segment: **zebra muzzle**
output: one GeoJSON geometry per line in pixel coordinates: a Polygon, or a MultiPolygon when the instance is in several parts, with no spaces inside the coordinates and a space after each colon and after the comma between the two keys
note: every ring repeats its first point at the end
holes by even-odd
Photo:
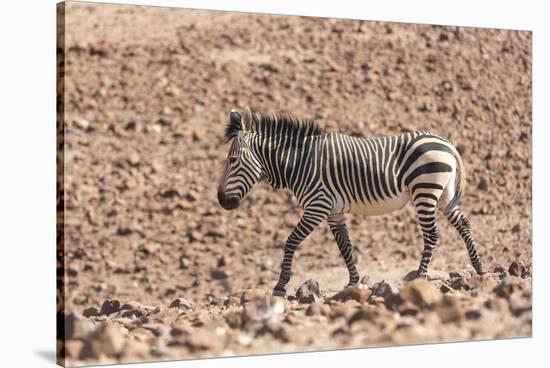
{"type": "Polygon", "coordinates": [[[218,200],[220,204],[223,208],[227,210],[231,210],[236,209],[239,205],[239,200],[236,196],[226,197],[224,193],[220,191],[218,193],[218,200]]]}

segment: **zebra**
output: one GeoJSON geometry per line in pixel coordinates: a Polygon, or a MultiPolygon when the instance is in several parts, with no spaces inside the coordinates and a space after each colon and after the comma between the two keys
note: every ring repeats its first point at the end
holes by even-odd
{"type": "Polygon", "coordinates": [[[412,202],[416,211],[416,218],[422,232],[424,245],[416,277],[426,278],[429,264],[439,237],[435,211],[442,212],[460,235],[465,243],[471,263],[478,274],[485,273],[472,235],[470,222],[458,206],[465,184],[465,173],[462,160],[456,148],[443,137],[421,130],[394,136],[363,138],[325,131],[312,120],[281,112],[261,112],[245,107],[231,110],[225,132],[224,143],[231,143],[217,191],[219,204],[226,210],[234,210],[257,182],[266,179],[274,189],[288,189],[294,194],[303,210],[303,215],[286,241],[279,279],[272,292],[272,296],[285,296],[294,253],[300,243],[323,221],[327,221],[349,273],[348,287],[359,283],[359,274],[356,267],[344,215],[348,213],[372,216],[393,212],[412,202]]]}

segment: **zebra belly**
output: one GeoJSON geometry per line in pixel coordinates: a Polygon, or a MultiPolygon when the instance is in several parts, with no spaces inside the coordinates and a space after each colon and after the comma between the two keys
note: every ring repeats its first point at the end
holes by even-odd
{"type": "Polygon", "coordinates": [[[410,201],[409,193],[405,191],[405,192],[400,193],[396,196],[377,201],[369,202],[361,202],[361,201],[352,203],[350,207],[350,212],[354,214],[359,214],[371,216],[380,215],[392,212],[402,208],[410,201]]]}

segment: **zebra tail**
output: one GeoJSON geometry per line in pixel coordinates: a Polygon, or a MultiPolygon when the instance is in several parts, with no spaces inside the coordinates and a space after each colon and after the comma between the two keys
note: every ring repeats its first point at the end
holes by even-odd
{"type": "Polygon", "coordinates": [[[464,189],[466,180],[465,175],[465,171],[464,167],[463,162],[457,150],[453,146],[454,155],[457,165],[456,171],[457,173],[457,179],[455,189],[455,194],[444,210],[444,215],[449,215],[454,208],[458,206],[460,199],[464,189]]]}

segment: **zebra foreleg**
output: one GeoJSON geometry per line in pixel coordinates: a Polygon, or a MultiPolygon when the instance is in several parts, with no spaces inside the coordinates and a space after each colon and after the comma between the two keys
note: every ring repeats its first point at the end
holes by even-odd
{"type": "Polygon", "coordinates": [[[287,292],[285,288],[290,279],[292,262],[293,256],[295,251],[298,246],[314,229],[321,222],[327,218],[328,214],[320,211],[305,210],[303,215],[296,227],[290,235],[284,247],[284,254],[279,279],[272,293],[273,296],[285,296],[287,292]]]}
{"type": "Polygon", "coordinates": [[[459,208],[457,207],[448,214],[447,217],[449,221],[456,229],[459,233],[466,245],[470,260],[472,265],[477,273],[481,276],[484,272],[482,263],[476,249],[475,241],[473,239],[471,231],[471,226],[470,222],[467,217],[463,214],[459,208]]]}
{"type": "Polygon", "coordinates": [[[328,222],[330,229],[334,236],[341,254],[346,265],[349,275],[349,281],[346,287],[357,284],[359,281],[359,276],[352,255],[352,247],[345,222],[344,216],[342,214],[329,217],[328,222]]]}

